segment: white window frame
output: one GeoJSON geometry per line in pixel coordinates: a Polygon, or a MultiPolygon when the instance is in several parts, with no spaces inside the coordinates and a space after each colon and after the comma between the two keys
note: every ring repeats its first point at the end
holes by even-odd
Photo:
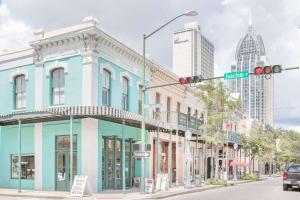
{"type": "Polygon", "coordinates": [[[63,105],[65,102],[65,73],[64,68],[56,68],[51,71],[51,100],[52,105],[63,105]],[[53,86],[54,84],[54,72],[59,70],[62,70],[62,73],[58,75],[62,76],[60,77],[58,77],[59,79],[59,82],[62,82],[62,80],[60,78],[63,77],[63,84],[64,85],[53,86]]]}
{"type": "Polygon", "coordinates": [[[14,96],[15,108],[18,109],[22,109],[26,107],[26,76],[23,74],[21,74],[14,77],[14,96]]]}
{"type": "Polygon", "coordinates": [[[111,76],[112,76],[110,71],[106,69],[103,69],[102,79],[102,104],[105,106],[110,106],[111,102],[111,76]],[[106,94],[106,98],[105,100],[106,102],[103,101],[104,99],[104,91],[106,94]]]}
{"type": "Polygon", "coordinates": [[[127,77],[123,76],[122,79],[122,109],[128,111],[129,109],[129,81],[127,77]],[[125,84],[126,82],[126,86],[125,84]]]}

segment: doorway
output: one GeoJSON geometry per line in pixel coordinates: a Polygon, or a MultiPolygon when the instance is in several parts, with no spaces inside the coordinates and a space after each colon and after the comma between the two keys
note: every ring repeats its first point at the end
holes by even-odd
{"type": "MultiPolygon", "coordinates": [[[[56,171],[55,175],[56,175],[55,181],[56,179],[55,189],[58,191],[69,191],[71,186],[70,175],[70,136],[56,136],[56,171]]],[[[77,136],[73,136],[73,179],[77,173],[77,136]]]]}
{"type": "MultiPolygon", "coordinates": [[[[102,161],[103,175],[102,177],[103,189],[122,189],[122,143],[120,138],[114,137],[103,137],[102,142],[102,161]]],[[[125,175],[126,179],[125,181],[126,187],[132,187],[132,183],[134,168],[134,160],[132,156],[132,139],[125,141],[125,175]]]]}

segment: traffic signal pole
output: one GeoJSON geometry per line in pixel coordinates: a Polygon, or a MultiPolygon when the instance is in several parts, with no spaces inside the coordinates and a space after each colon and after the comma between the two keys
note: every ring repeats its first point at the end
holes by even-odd
{"type": "MultiPolygon", "coordinates": [[[[145,90],[156,88],[169,86],[181,84],[182,86],[183,84],[179,82],[174,82],[172,83],[159,85],[147,87],[146,86],[145,90]]],[[[218,77],[205,78],[201,79],[202,80],[198,82],[200,82],[219,79],[224,79],[224,76],[216,76],[218,77]]],[[[292,67],[283,69],[280,71],[286,71],[298,69],[298,71],[300,67],[299,66],[297,67],[292,67]]],[[[253,75],[258,76],[257,74],[253,73],[249,73],[249,75],[253,75]]],[[[183,83],[186,84],[193,84],[191,83],[183,83]]],[[[266,74],[262,74],[260,75],[264,75],[266,74]]]]}

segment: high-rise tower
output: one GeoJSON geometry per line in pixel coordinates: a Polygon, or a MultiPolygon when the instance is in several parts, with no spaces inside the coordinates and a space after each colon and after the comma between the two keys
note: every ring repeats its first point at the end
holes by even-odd
{"type": "MultiPolygon", "coordinates": [[[[245,79],[240,79],[232,80],[230,84],[230,88],[232,92],[240,93],[241,100],[244,111],[248,113],[249,117],[258,121],[265,124],[273,125],[273,99],[274,95],[273,88],[274,83],[272,78],[268,80],[263,76],[256,76],[252,75],[245,79]]],[[[250,17],[249,23],[248,30],[245,36],[241,38],[237,46],[236,52],[235,56],[236,64],[231,66],[231,71],[246,71],[253,72],[256,66],[263,66],[270,65],[270,61],[266,54],[264,44],[261,35],[255,33],[255,31],[252,26],[251,19],[250,17]]]]}
{"type": "Polygon", "coordinates": [[[201,33],[200,27],[198,22],[192,22],[185,25],[183,30],[177,31],[173,33],[173,72],[177,74],[178,76],[182,76],[201,75],[207,78],[214,76],[214,45],[205,37],[201,33]]]}

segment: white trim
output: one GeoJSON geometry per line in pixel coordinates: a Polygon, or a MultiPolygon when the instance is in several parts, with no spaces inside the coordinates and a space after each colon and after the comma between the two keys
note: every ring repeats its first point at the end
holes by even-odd
{"type": "Polygon", "coordinates": [[[101,63],[100,66],[100,74],[103,75],[103,73],[104,69],[110,72],[111,73],[111,77],[114,81],[115,77],[115,70],[111,65],[110,63],[101,63]]]}
{"type": "Polygon", "coordinates": [[[36,63],[35,72],[35,105],[35,109],[37,110],[41,110],[43,107],[43,63],[36,63]]]}
{"type": "Polygon", "coordinates": [[[98,172],[98,159],[102,159],[103,158],[98,158],[98,142],[103,142],[98,140],[98,119],[86,118],[81,120],[81,139],[82,143],[81,154],[82,159],[81,162],[82,170],[82,174],[85,175],[89,177],[89,182],[91,185],[92,192],[97,192],[98,190],[98,173],[102,173],[103,172],[98,172]]]}
{"type": "Polygon", "coordinates": [[[68,72],[68,63],[64,62],[62,62],[55,60],[57,61],[55,61],[51,64],[46,67],[46,76],[49,77],[52,71],[57,68],[62,68],[64,69],[64,73],[67,74],[68,72]]]}
{"type": "Polygon", "coordinates": [[[124,71],[120,73],[120,83],[122,83],[123,79],[123,77],[127,78],[129,83],[129,86],[132,87],[133,85],[133,79],[131,75],[126,71],[124,71]]]}
{"type": "Polygon", "coordinates": [[[25,76],[25,80],[28,81],[28,71],[24,69],[17,68],[15,71],[10,74],[10,80],[9,78],[10,83],[14,83],[14,79],[16,76],[23,75],[25,76]]]}
{"type": "Polygon", "coordinates": [[[42,179],[43,175],[42,171],[43,167],[42,160],[42,151],[43,148],[42,143],[42,130],[43,124],[41,123],[35,123],[34,126],[34,144],[35,152],[34,156],[35,162],[35,180],[34,178],[35,186],[35,190],[42,190],[42,183],[43,183],[42,179]]]}

